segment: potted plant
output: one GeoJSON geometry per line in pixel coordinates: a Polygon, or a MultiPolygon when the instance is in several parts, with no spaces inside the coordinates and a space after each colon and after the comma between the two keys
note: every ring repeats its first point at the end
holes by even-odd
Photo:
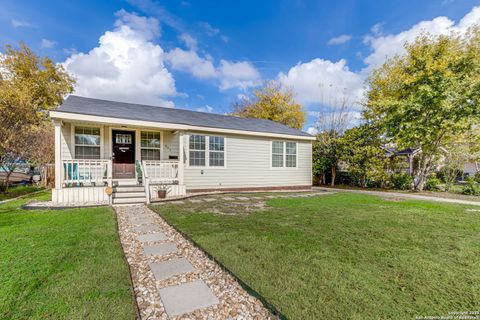
{"type": "Polygon", "coordinates": [[[158,198],[162,199],[166,198],[167,192],[168,189],[166,185],[162,184],[160,185],[159,185],[157,190],[158,194],[158,198]]]}

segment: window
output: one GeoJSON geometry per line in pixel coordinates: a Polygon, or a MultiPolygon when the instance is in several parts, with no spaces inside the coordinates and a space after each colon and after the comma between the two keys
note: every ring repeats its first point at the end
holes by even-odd
{"type": "Polygon", "coordinates": [[[205,136],[199,135],[191,135],[189,138],[189,165],[192,166],[205,166],[206,150],[205,136]]]}
{"type": "Polygon", "coordinates": [[[272,167],[283,167],[284,147],[284,143],[281,141],[273,141],[272,144],[272,167]]]}
{"type": "Polygon", "coordinates": [[[297,153],[296,142],[286,142],[286,167],[296,167],[297,153]]]}
{"type": "Polygon", "coordinates": [[[223,137],[213,136],[209,136],[209,166],[223,167],[224,165],[224,139],[223,137]]]}
{"type": "Polygon", "coordinates": [[[119,144],[132,144],[132,135],[130,134],[116,134],[116,143],[119,144]]]}
{"type": "Polygon", "coordinates": [[[161,145],[160,136],[160,132],[153,132],[141,131],[141,160],[160,160],[161,155],[160,154],[161,145]]]}
{"type": "Polygon", "coordinates": [[[221,167],[225,166],[225,137],[215,136],[191,135],[189,138],[189,166],[198,166],[221,167]]]}
{"type": "Polygon", "coordinates": [[[272,167],[277,168],[287,167],[292,168],[297,167],[297,142],[272,141],[272,167]]]}
{"type": "Polygon", "coordinates": [[[100,128],[88,127],[75,127],[75,159],[100,159],[100,128]]]}

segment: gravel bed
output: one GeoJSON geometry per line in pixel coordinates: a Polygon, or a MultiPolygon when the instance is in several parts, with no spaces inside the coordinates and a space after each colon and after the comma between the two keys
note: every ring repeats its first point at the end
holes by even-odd
{"type": "Polygon", "coordinates": [[[230,274],[221,269],[218,265],[171,227],[159,216],[145,206],[119,206],[114,208],[117,214],[121,243],[131,270],[135,295],[142,319],[277,319],[260,301],[247,293],[230,274]],[[219,300],[219,304],[176,317],[169,318],[162,304],[158,289],[199,279],[203,280],[214,293],[219,300]],[[177,246],[177,251],[161,256],[145,256],[142,244],[137,240],[138,234],[133,230],[139,224],[132,224],[131,216],[151,217],[161,230],[167,236],[167,240],[154,242],[158,243],[171,242],[177,246]],[[172,277],[162,281],[156,281],[148,263],[184,257],[195,267],[196,271],[172,277]]]}

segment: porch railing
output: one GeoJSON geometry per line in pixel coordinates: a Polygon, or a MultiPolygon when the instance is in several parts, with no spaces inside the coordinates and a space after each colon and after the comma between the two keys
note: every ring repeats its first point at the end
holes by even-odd
{"type": "Polygon", "coordinates": [[[142,161],[143,171],[145,177],[149,179],[151,183],[165,183],[167,184],[178,183],[178,171],[179,165],[178,161],[166,160],[155,161],[149,160],[142,161]]]}
{"type": "Polygon", "coordinates": [[[86,159],[74,159],[70,160],[62,160],[62,182],[64,187],[79,186],[112,186],[112,161],[107,159],[96,159],[92,160],[86,159]]]}

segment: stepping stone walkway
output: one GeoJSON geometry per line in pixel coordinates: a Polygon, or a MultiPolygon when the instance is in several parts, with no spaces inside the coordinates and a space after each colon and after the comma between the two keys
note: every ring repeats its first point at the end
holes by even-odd
{"type": "MultiPolygon", "coordinates": [[[[135,295],[141,319],[278,319],[264,307],[260,301],[250,295],[237,283],[235,279],[190,242],[169,225],[158,215],[144,206],[118,206],[114,207],[117,214],[120,238],[131,271],[135,295]]],[[[195,199],[202,203],[204,199],[195,199]]],[[[214,200],[221,201],[220,199],[210,198],[214,200]]]]}

